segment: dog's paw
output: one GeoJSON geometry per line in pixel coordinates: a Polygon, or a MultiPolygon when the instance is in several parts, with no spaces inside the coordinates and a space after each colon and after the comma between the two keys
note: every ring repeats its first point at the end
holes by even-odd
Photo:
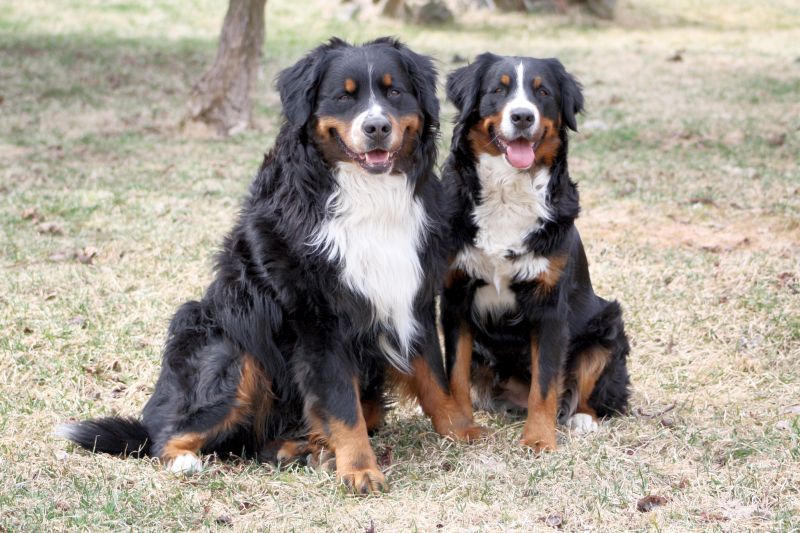
{"type": "Polygon", "coordinates": [[[363,468],[365,469],[337,470],[337,477],[350,493],[364,495],[388,491],[388,484],[383,473],[376,468],[363,468]]]}
{"type": "Polygon", "coordinates": [[[556,436],[555,430],[551,431],[547,430],[533,431],[525,431],[520,441],[520,445],[531,448],[536,453],[555,451],[557,449],[556,436]]]}
{"type": "Polygon", "coordinates": [[[600,426],[595,418],[588,414],[584,413],[576,413],[566,421],[566,428],[579,435],[591,433],[599,431],[600,426]]]}
{"type": "Polygon", "coordinates": [[[190,475],[201,472],[203,468],[202,460],[194,454],[190,453],[186,453],[178,456],[169,463],[168,469],[171,473],[179,475],[190,475]]]}
{"type": "Polygon", "coordinates": [[[448,436],[455,440],[465,442],[473,442],[482,438],[487,434],[488,430],[481,426],[474,424],[470,424],[463,427],[457,428],[451,428],[449,432],[446,436],[448,436]]]}

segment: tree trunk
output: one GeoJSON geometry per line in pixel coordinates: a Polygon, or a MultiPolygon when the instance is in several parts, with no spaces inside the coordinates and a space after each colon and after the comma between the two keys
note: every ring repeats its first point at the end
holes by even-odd
{"type": "Polygon", "coordinates": [[[244,130],[251,122],[252,103],[250,95],[257,84],[258,73],[265,33],[265,10],[266,0],[230,0],[219,39],[217,54],[214,64],[203,76],[192,89],[190,99],[187,120],[205,123],[221,135],[233,135],[244,130]]]}

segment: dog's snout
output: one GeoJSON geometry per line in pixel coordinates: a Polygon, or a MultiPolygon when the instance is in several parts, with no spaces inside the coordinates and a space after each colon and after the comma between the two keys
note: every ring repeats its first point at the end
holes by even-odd
{"type": "Polygon", "coordinates": [[[511,123],[516,127],[521,129],[525,129],[529,127],[533,124],[534,120],[534,114],[532,110],[521,108],[511,110],[510,115],[511,123]]]}
{"type": "Polygon", "coordinates": [[[385,140],[390,134],[392,130],[392,126],[388,119],[382,116],[368,117],[363,123],[362,128],[365,135],[371,140],[377,142],[385,140]]]}

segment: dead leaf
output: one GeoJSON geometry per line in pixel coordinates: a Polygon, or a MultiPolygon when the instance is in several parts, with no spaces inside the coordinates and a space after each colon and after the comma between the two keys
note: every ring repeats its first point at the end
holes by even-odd
{"type": "Polygon", "coordinates": [[[679,62],[683,61],[683,54],[685,51],[685,49],[679,49],[671,56],[667,58],[667,61],[674,62],[679,62]]]}
{"type": "Polygon", "coordinates": [[[642,513],[649,512],[658,507],[665,506],[668,502],[666,497],[655,495],[649,495],[642,498],[637,501],[637,510],[642,513]]]}
{"type": "Polygon", "coordinates": [[[51,261],[56,262],[61,262],[66,261],[74,257],[74,253],[61,250],[53,253],[47,258],[51,261]]]}
{"type": "Polygon", "coordinates": [[[127,388],[125,385],[121,384],[113,388],[111,392],[111,395],[113,398],[117,398],[121,397],[126,390],[127,388]]]}
{"type": "Polygon", "coordinates": [[[233,526],[233,521],[231,517],[227,515],[220,515],[215,519],[215,523],[222,526],[231,527],[233,526]]]}
{"type": "Polygon", "coordinates": [[[390,467],[393,463],[393,450],[392,446],[386,446],[383,451],[378,458],[378,464],[383,467],[390,467]]]}
{"type": "Polygon", "coordinates": [[[557,514],[551,514],[545,517],[540,517],[539,520],[549,527],[557,529],[561,529],[563,525],[563,519],[561,515],[557,514]]]}
{"type": "Polygon", "coordinates": [[[781,409],[781,413],[783,414],[794,415],[800,415],[800,404],[796,404],[788,406],[787,406],[781,409]]]}
{"type": "Polygon", "coordinates": [[[655,418],[663,415],[671,411],[676,408],[676,404],[674,401],[672,404],[660,411],[653,413],[648,413],[644,411],[641,407],[637,408],[637,413],[641,416],[647,418],[655,418]]]}
{"type": "Polygon", "coordinates": [[[376,533],[376,530],[372,518],[370,521],[370,526],[365,529],[365,533],[376,533]]]}
{"type": "Polygon", "coordinates": [[[80,326],[81,327],[85,327],[86,321],[87,320],[83,317],[78,315],[69,320],[69,324],[72,325],[80,326]]]}
{"type": "Polygon", "coordinates": [[[704,511],[700,515],[700,519],[704,522],[717,522],[728,521],[729,519],[728,517],[719,513],[708,513],[704,511]]]}
{"type": "Polygon", "coordinates": [[[674,421],[670,418],[662,418],[660,422],[662,427],[669,428],[671,428],[675,426],[674,421]]]}
{"type": "Polygon", "coordinates": [[[63,500],[60,500],[56,502],[55,507],[59,510],[64,511],[68,511],[72,509],[71,505],[67,502],[63,500]]]}
{"type": "Polygon", "coordinates": [[[59,450],[54,453],[56,460],[61,461],[63,461],[62,462],[67,460],[69,456],[68,456],[67,452],[66,452],[62,450],[59,450]]]}
{"type": "Polygon", "coordinates": [[[94,247],[88,246],[80,250],[74,255],[80,263],[85,264],[92,264],[94,258],[98,255],[98,250],[94,247]]]}
{"type": "Polygon", "coordinates": [[[767,136],[766,141],[770,146],[778,147],[784,144],[787,138],[786,133],[774,133],[767,136]]]}
{"type": "Polygon", "coordinates": [[[37,229],[39,233],[57,235],[63,235],[63,229],[58,224],[51,222],[42,222],[37,225],[37,229]]]}
{"type": "Polygon", "coordinates": [[[794,294],[800,293],[800,286],[798,286],[797,279],[794,273],[790,272],[783,272],[778,275],[778,284],[781,289],[787,289],[794,294]]]}
{"type": "Polygon", "coordinates": [[[20,217],[24,220],[30,220],[35,223],[41,220],[41,218],[37,211],[36,207],[30,207],[23,210],[20,217]]]}

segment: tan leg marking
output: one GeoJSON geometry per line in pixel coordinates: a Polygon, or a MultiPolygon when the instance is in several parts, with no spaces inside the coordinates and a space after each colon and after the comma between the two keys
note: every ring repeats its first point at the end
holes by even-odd
{"type": "Polygon", "coordinates": [[[473,336],[467,324],[462,324],[459,331],[459,336],[456,345],[456,357],[452,368],[449,382],[451,391],[456,402],[459,406],[462,412],[466,416],[471,420],[473,419],[473,412],[471,396],[471,367],[473,344],[473,336]]]}
{"type": "Polygon", "coordinates": [[[311,429],[311,438],[312,442],[320,443],[331,448],[335,455],[336,465],[336,477],[352,492],[362,494],[368,494],[376,492],[384,492],[389,489],[384,474],[379,470],[376,457],[370,445],[366,424],[359,396],[358,382],[354,379],[357,415],[355,425],[350,425],[343,421],[333,418],[326,421],[313,414],[307,415],[311,429]]]}
{"type": "Polygon", "coordinates": [[[424,413],[431,418],[435,431],[443,436],[450,437],[457,440],[470,441],[480,438],[486,431],[482,428],[475,425],[472,419],[464,414],[454,397],[440,385],[426,361],[419,356],[412,360],[412,375],[402,374],[391,370],[395,383],[399,385],[401,392],[418,401],[424,413]]]}
{"type": "Polygon", "coordinates": [[[534,337],[531,342],[531,368],[532,374],[530,392],[528,398],[528,411],[522,437],[521,444],[532,448],[537,452],[556,450],[556,423],[558,400],[558,383],[554,380],[549,386],[545,397],[542,393],[539,377],[539,347],[538,340],[534,337]]]}

